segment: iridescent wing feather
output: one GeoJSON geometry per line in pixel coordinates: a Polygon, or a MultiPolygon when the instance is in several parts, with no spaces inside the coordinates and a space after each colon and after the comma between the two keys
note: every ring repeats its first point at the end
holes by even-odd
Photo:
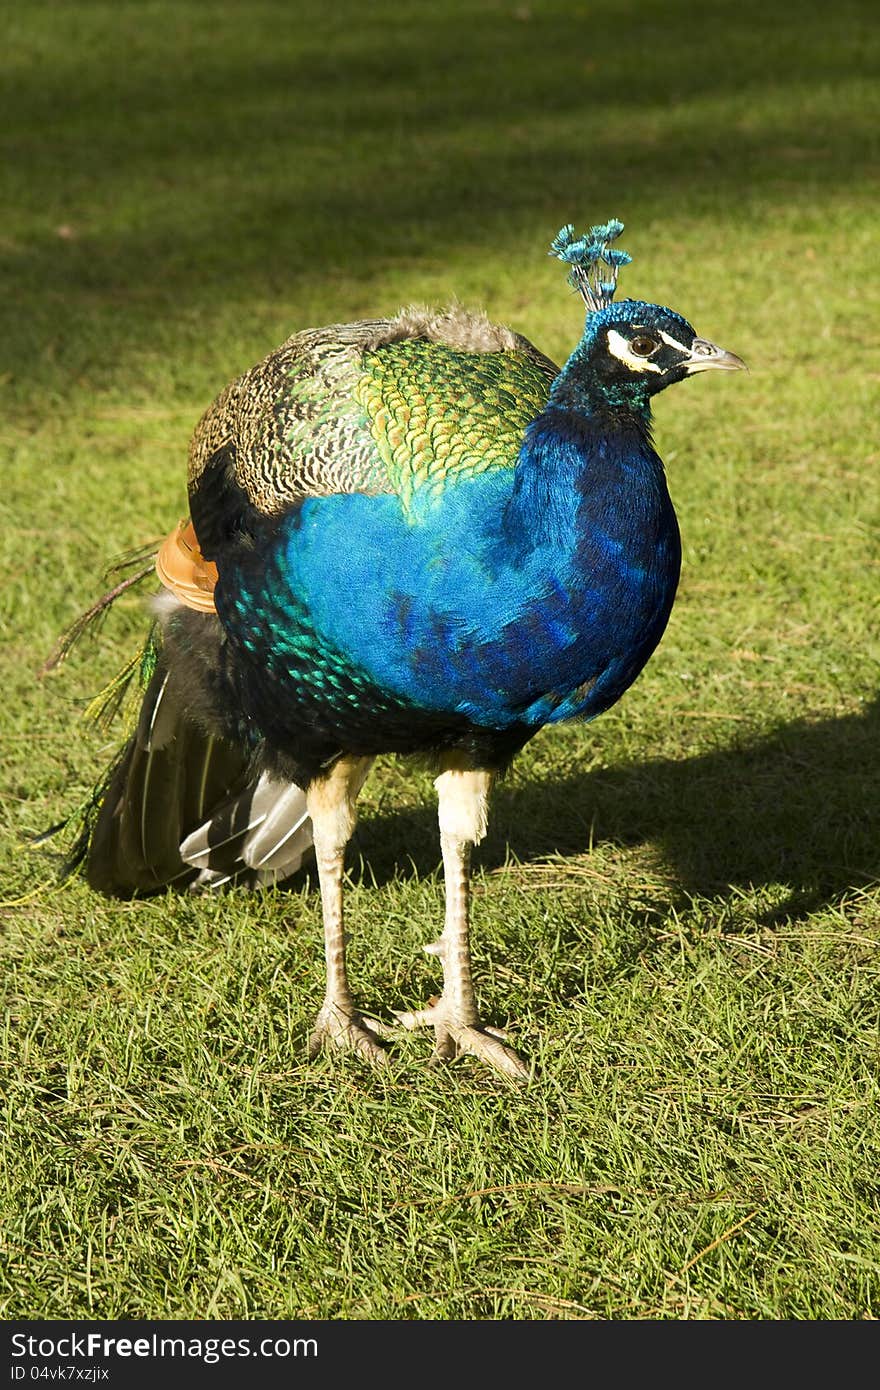
{"type": "Polygon", "coordinates": [[[542,410],[558,368],[526,339],[477,315],[455,308],[440,314],[408,309],[393,319],[364,321],[297,334],[225,390],[199,422],[191,447],[189,479],[191,491],[216,451],[233,448],[235,479],[259,510],[275,514],[302,497],[354,492],[399,494],[406,502],[415,486],[442,485],[487,469],[514,466],[525,427],[542,410]]]}

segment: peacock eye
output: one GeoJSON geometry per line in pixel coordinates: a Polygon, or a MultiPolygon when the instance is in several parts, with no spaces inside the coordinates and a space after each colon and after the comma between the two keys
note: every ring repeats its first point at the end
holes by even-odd
{"type": "Polygon", "coordinates": [[[632,351],[638,356],[647,357],[656,350],[659,345],[658,341],[649,335],[642,334],[637,336],[631,340],[630,346],[632,351]]]}

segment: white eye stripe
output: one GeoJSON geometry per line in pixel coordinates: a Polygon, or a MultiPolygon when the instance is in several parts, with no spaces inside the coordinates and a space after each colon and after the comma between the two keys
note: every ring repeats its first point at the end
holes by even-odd
{"type": "Polygon", "coordinates": [[[684,353],[689,353],[690,349],[685,346],[673,338],[661,329],[658,334],[666,344],[684,353]]]}
{"type": "Polygon", "coordinates": [[[607,335],[608,347],[613,356],[638,371],[650,371],[661,374],[661,368],[644,357],[637,356],[631,352],[627,340],[613,328],[609,328],[607,335]]]}

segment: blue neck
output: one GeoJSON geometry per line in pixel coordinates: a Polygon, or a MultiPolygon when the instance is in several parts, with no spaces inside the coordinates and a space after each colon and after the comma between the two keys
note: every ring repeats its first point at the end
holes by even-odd
{"type": "Polygon", "coordinates": [[[568,550],[577,537],[588,530],[616,536],[623,542],[635,540],[637,527],[648,521],[649,534],[654,529],[645,513],[661,514],[670,506],[661,462],[650,442],[650,411],[611,406],[604,399],[592,409],[566,408],[556,393],[563,377],[558,378],[546,410],[528,427],[515,472],[512,494],[504,513],[503,528],[507,541],[524,554],[543,544],[568,550]]]}
{"type": "Polygon", "coordinates": [[[601,418],[606,429],[614,430],[614,420],[623,424],[628,416],[641,420],[647,431],[651,426],[651,397],[658,387],[658,378],[649,375],[620,377],[619,365],[608,353],[596,349],[596,324],[587,324],[587,330],[553,383],[548,405],[593,418],[601,418]]]}

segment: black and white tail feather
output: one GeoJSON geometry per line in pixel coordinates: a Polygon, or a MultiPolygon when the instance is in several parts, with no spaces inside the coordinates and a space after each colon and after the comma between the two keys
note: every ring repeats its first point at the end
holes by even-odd
{"type": "Polygon", "coordinates": [[[156,621],[148,643],[149,659],[140,663],[144,685],[136,726],[95,793],[83,817],[83,828],[71,858],[71,867],[80,865],[91,887],[111,896],[139,896],[157,892],[174,883],[200,892],[231,884],[259,887],[277,884],[299,870],[312,845],[304,790],[261,769],[245,742],[217,718],[210,677],[219,667],[223,634],[214,615],[192,612],[166,591],[153,600],[156,621]]]}
{"type": "Polygon", "coordinates": [[[271,885],[282,881],[298,870],[312,843],[311,828],[304,791],[294,783],[284,782],[264,771],[245,792],[214,809],[210,817],[183,839],[179,853],[186,864],[199,871],[192,885],[197,888],[216,888],[231,881],[241,881],[244,877],[255,886],[271,885]]]}

